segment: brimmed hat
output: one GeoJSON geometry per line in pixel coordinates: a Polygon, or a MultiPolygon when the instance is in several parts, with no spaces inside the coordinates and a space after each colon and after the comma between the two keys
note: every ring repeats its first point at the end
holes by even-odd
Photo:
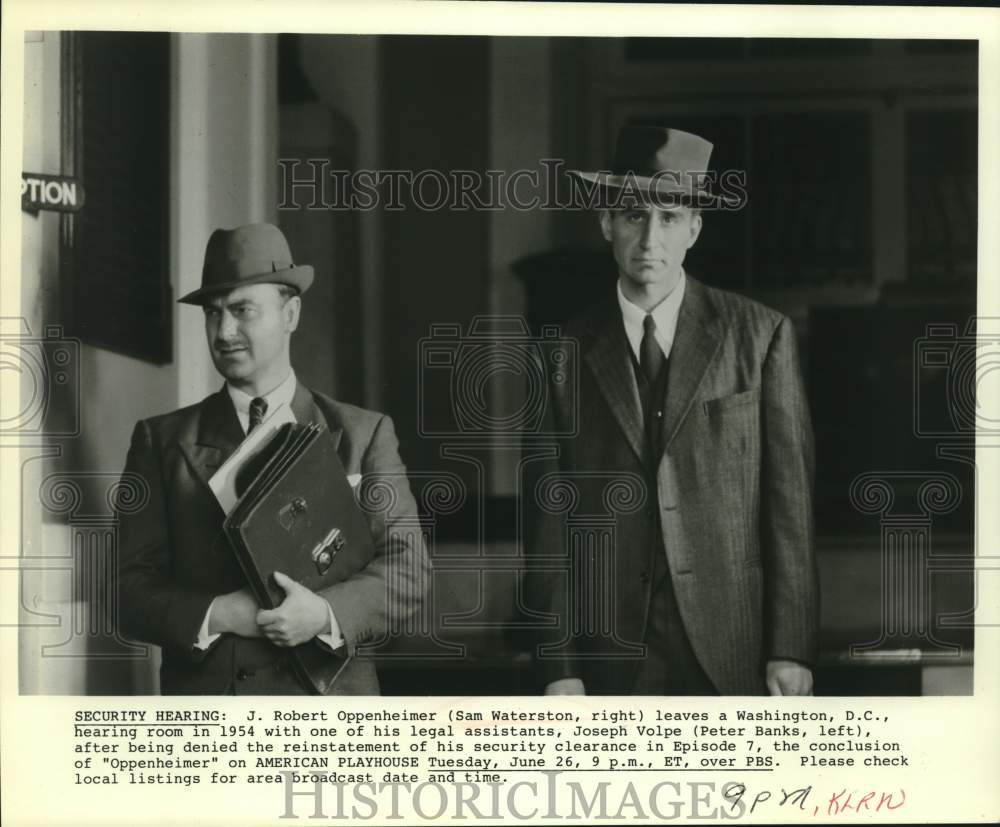
{"type": "Polygon", "coordinates": [[[206,247],[201,287],[178,300],[183,303],[201,305],[208,296],[246,285],[262,283],[285,284],[305,293],[314,280],[313,268],[308,265],[296,266],[293,262],[289,246],[282,232],[276,226],[266,223],[254,223],[228,230],[219,228],[213,232],[206,247]]]}
{"type": "Polygon", "coordinates": [[[714,144],[699,136],[674,128],[627,126],[619,130],[611,172],[591,172],[572,170],[571,174],[605,188],[648,198],[666,206],[685,204],[706,208],[738,206],[738,198],[713,194],[708,187],[708,166],[714,144]]]}

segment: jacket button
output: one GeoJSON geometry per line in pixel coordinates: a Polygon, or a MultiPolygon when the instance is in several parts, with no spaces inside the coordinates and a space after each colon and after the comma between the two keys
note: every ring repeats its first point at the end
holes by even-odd
{"type": "Polygon", "coordinates": [[[241,681],[244,681],[251,677],[251,673],[248,672],[244,669],[240,669],[236,674],[236,678],[241,681]]]}
{"type": "Polygon", "coordinates": [[[645,571],[642,571],[639,577],[640,583],[644,584],[648,584],[650,580],[649,574],[645,571]]]}

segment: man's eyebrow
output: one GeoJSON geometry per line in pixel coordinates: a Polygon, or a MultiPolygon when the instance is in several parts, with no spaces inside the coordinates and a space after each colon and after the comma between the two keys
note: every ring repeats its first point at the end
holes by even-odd
{"type": "Polygon", "coordinates": [[[202,306],[205,312],[214,311],[221,311],[224,307],[231,312],[241,310],[250,307],[255,307],[258,305],[251,299],[245,298],[226,303],[220,301],[208,303],[202,306]]]}

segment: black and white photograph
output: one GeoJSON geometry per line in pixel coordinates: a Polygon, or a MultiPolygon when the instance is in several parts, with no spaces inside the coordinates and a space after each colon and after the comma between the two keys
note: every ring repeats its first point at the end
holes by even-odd
{"type": "Polygon", "coordinates": [[[21,691],[42,693],[523,694],[580,690],[598,694],[966,694],[971,691],[976,410],[977,42],[950,40],[556,38],[44,32],[26,44],[27,87],[26,118],[22,304],[41,359],[68,358],[63,381],[38,390],[35,418],[44,444],[24,470],[36,490],[38,580],[24,579],[21,691]],[[319,425],[315,454],[295,473],[292,440],[305,424],[319,425]],[[267,448],[222,501],[217,486],[267,448]],[[312,488],[328,475],[353,482],[329,490],[312,488]],[[273,455],[273,482],[252,484],[273,455]],[[296,531],[283,515],[307,508],[296,531]],[[252,502],[227,520],[246,489],[252,502]],[[237,450],[261,421],[260,438],[237,450]]]}
{"type": "MultiPolygon", "coordinates": [[[[718,771],[723,818],[888,817],[908,794],[875,785],[845,799],[808,779],[775,793],[720,777],[725,766],[765,774],[780,767],[909,766],[908,746],[881,732],[898,704],[977,703],[993,673],[993,561],[983,530],[992,523],[984,461],[995,433],[996,323],[983,288],[996,262],[983,204],[995,204],[995,147],[984,141],[983,64],[998,33],[803,25],[706,30],[696,36],[627,24],[579,34],[570,6],[591,6],[613,22],[613,5],[509,3],[565,20],[566,30],[450,27],[444,10],[426,25],[307,23],[203,25],[60,25],[23,31],[20,125],[20,215],[5,214],[5,239],[20,239],[18,291],[3,298],[0,440],[16,538],[3,547],[9,687],[23,702],[71,701],[88,738],[144,737],[122,728],[132,707],[239,738],[272,715],[254,699],[271,695],[293,722],[353,722],[358,744],[392,734],[357,722],[412,720],[408,698],[446,701],[433,726],[410,734],[447,740],[474,708],[540,710],[518,720],[575,721],[553,731],[577,757],[429,764],[430,769],[718,771]],[[669,722],[679,709],[766,722],[778,758],[756,756],[752,728],[711,717],[712,727],[655,731],[680,757],[642,765],[608,757],[622,721],[669,722]],[[819,698],[847,702],[846,718],[819,698]]],[[[140,789],[144,764],[77,761],[75,784],[140,789]]],[[[308,816],[289,777],[286,794],[261,820],[308,816]]],[[[220,760],[200,794],[218,794],[220,760]]]]}

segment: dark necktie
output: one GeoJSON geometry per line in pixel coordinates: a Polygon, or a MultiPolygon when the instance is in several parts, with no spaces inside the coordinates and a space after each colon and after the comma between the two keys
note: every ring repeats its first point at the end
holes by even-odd
{"type": "Polygon", "coordinates": [[[662,407],[663,403],[661,381],[666,359],[655,337],[656,325],[652,315],[646,314],[643,323],[644,332],[640,347],[640,368],[646,380],[646,391],[643,399],[644,407],[643,412],[647,444],[650,460],[655,464],[659,461],[660,430],[662,422],[662,407]]]}
{"type": "Polygon", "coordinates": [[[647,314],[644,319],[643,324],[644,331],[640,347],[640,366],[651,388],[655,388],[664,363],[664,354],[655,338],[656,324],[651,314],[647,314]]]}
{"type": "Polygon", "coordinates": [[[266,400],[260,397],[256,397],[251,400],[249,411],[249,415],[248,434],[253,431],[255,427],[261,424],[266,414],[268,405],[266,400]]]}

